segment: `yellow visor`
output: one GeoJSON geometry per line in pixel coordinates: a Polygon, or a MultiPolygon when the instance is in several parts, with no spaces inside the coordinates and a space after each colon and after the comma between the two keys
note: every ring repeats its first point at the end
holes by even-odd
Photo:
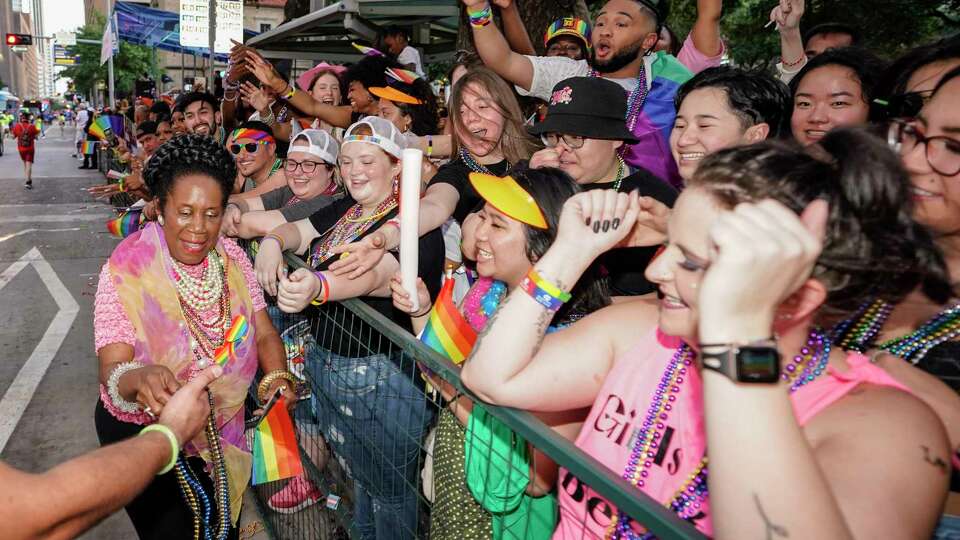
{"type": "Polygon", "coordinates": [[[391,87],[369,87],[368,91],[379,98],[388,100],[393,102],[397,102],[415,105],[420,105],[424,102],[401,91],[391,87]]]}
{"type": "Polygon", "coordinates": [[[474,188],[481,197],[499,211],[513,219],[540,229],[547,229],[548,227],[541,209],[533,197],[516,182],[511,176],[501,177],[480,173],[470,173],[469,179],[474,188]]]}

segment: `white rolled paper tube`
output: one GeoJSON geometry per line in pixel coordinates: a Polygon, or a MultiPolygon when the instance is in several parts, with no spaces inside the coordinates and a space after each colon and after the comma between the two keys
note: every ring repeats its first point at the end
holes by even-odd
{"type": "Polygon", "coordinates": [[[421,173],[423,153],[420,149],[404,149],[402,156],[402,171],[400,193],[400,260],[402,285],[409,294],[413,304],[413,312],[420,311],[416,285],[418,273],[419,213],[419,208],[421,189],[421,173]]]}

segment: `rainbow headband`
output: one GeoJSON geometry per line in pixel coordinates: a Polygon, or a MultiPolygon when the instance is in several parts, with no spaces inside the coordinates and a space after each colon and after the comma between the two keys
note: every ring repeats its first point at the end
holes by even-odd
{"type": "Polygon", "coordinates": [[[544,41],[545,47],[553,38],[563,35],[569,35],[583,40],[587,50],[591,50],[591,29],[587,22],[578,18],[569,17],[555,20],[548,28],[545,34],[544,41]]]}
{"type": "Polygon", "coordinates": [[[549,229],[548,225],[541,209],[532,196],[515,181],[511,176],[501,177],[480,173],[470,173],[469,179],[474,188],[481,197],[499,211],[511,218],[539,229],[549,229]]]}
{"type": "Polygon", "coordinates": [[[241,139],[248,139],[256,141],[262,141],[266,143],[275,143],[274,137],[268,133],[260,130],[248,128],[238,128],[232,132],[232,138],[235,142],[241,139]]]}

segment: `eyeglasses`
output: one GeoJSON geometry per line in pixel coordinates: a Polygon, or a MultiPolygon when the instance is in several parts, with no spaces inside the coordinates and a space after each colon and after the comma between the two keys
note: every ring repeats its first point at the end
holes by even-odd
{"type": "Polygon", "coordinates": [[[241,150],[246,150],[247,153],[255,153],[258,151],[259,147],[270,143],[266,141],[259,141],[257,142],[248,143],[242,144],[231,144],[229,148],[232,154],[236,155],[240,154],[241,150]]]}
{"type": "Polygon", "coordinates": [[[571,43],[566,45],[558,44],[551,45],[547,50],[548,55],[551,54],[562,54],[571,53],[578,54],[582,52],[582,48],[580,45],[571,43]]]}
{"type": "Polygon", "coordinates": [[[951,177],[960,174],[960,140],[945,136],[925,137],[914,124],[903,120],[895,120],[891,125],[888,132],[888,145],[902,155],[908,154],[921,144],[925,145],[925,156],[929,165],[934,172],[947,177],[951,177]]]}
{"type": "Polygon", "coordinates": [[[545,133],[541,135],[541,139],[544,145],[550,148],[556,147],[559,143],[561,139],[566,146],[572,149],[579,149],[584,145],[585,139],[583,136],[555,133],[545,133]]]}
{"type": "Polygon", "coordinates": [[[299,167],[302,170],[304,174],[313,174],[318,166],[327,164],[323,162],[307,161],[298,162],[288,159],[285,162],[285,170],[292,173],[296,172],[299,167]]]}

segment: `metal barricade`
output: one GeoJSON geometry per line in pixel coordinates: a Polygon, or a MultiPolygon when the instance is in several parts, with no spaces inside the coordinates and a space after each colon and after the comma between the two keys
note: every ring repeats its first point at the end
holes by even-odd
{"type": "MultiPolygon", "coordinates": [[[[482,410],[468,411],[470,392],[459,383],[458,368],[364,302],[354,299],[306,309],[298,314],[281,313],[274,305],[268,309],[286,345],[290,369],[304,381],[305,397],[298,406],[294,420],[307,477],[316,489],[317,504],[293,512],[272,510],[268,502],[287,486],[287,480],[253,487],[269,532],[277,539],[386,538],[549,538],[556,509],[551,500],[539,496],[558,485],[574,498],[583,497],[588,516],[565,516],[572,522],[592,520],[593,531],[599,526],[613,532],[609,502],[662,539],[704,538],[693,526],[645,495],[527,412],[482,404],[482,410]],[[450,384],[444,388],[448,399],[421,378],[421,371],[432,372],[450,384]]],[[[286,260],[292,268],[305,267],[303,261],[288,255],[286,260]]],[[[597,538],[585,529],[576,531],[576,538],[597,538]]]]}

